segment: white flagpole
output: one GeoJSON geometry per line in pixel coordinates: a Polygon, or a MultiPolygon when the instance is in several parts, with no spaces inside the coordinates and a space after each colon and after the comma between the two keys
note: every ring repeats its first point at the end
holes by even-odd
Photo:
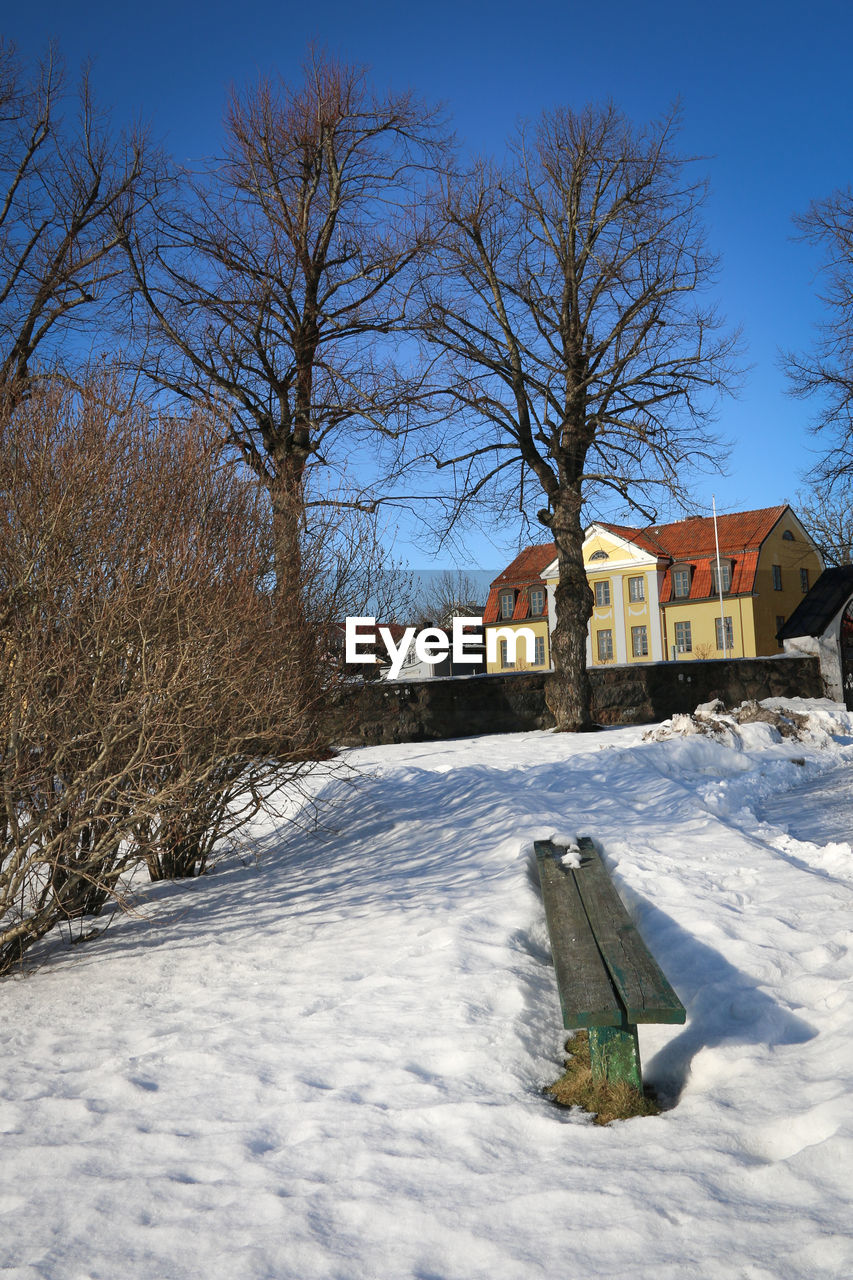
{"type": "Polygon", "coordinates": [[[722,581],[716,509],[715,502],[715,495],[712,495],[712,504],[716,553],[717,578],[720,603],[721,634],[724,658],[728,656],[727,648],[727,640],[725,624],[722,581]]]}

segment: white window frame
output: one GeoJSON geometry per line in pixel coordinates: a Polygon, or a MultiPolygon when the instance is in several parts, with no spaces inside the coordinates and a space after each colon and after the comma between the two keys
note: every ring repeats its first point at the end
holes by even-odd
{"type": "MultiPolygon", "coordinates": [[[[731,563],[725,561],[721,561],[720,567],[722,579],[722,588],[723,594],[728,593],[731,589],[732,573],[731,563]]],[[[712,595],[717,596],[720,594],[720,589],[717,576],[717,564],[712,562],[711,569],[712,595]]]]}
{"type": "Polygon", "coordinates": [[[515,610],[515,592],[512,590],[502,590],[499,596],[499,615],[502,620],[507,620],[512,618],[515,610]]]}
{"type": "Polygon", "coordinates": [[[544,588],[532,588],[529,592],[530,615],[534,617],[539,617],[544,615],[545,611],[545,592],[544,588]],[[535,607],[534,601],[538,601],[539,607],[535,607]]]}
{"type": "Polygon", "coordinates": [[[596,607],[601,608],[611,607],[611,591],[609,579],[600,579],[595,582],[594,586],[596,607]]]}
{"type": "Polygon", "coordinates": [[[601,629],[596,632],[596,647],[597,657],[599,662],[613,661],[613,634],[611,629],[601,629]],[[603,648],[609,650],[609,652],[603,652],[603,648]]]}
{"type": "Polygon", "coordinates": [[[541,666],[545,666],[545,640],[544,636],[536,636],[535,641],[534,658],[533,665],[541,666]]]}
{"type": "Polygon", "coordinates": [[[674,624],[674,633],[676,648],[679,653],[688,653],[692,652],[692,629],[690,620],[679,621],[674,624]],[[683,639],[679,640],[679,632],[680,632],[683,639]]]}
{"type": "Polygon", "coordinates": [[[517,663],[508,661],[508,641],[504,639],[499,641],[499,646],[500,666],[502,670],[510,670],[515,669],[517,663]]]}
{"type": "Polygon", "coordinates": [[[726,615],[722,621],[720,617],[715,617],[715,631],[716,649],[721,652],[724,652],[723,637],[723,620],[725,625],[725,650],[732,653],[734,649],[733,634],[733,620],[731,616],[726,615]]]}
{"type": "Polygon", "coordinates": [[[647,625],[631,626],[631,635],[632,657],[643,657],[648,656],[649,651],[648,634],[648,630],[647,625]],[[641,640],[641,644],[637,642],[641,640]]]}
{"type": "Polygon", "coordinates": [[[645,602],[645,575],[633,576],[628,578],[628,594],[630,603],[640,603],[645,602]]]}
{"type": "Polygon", "coordinates": [[[672,596],[676,599],[685,599],[689,597],[692,583],[692,574],[689,567],[678,567],[671,570],[672,584],[672,596]],[[686,578],[687,591],[680,591],[678,588],[678,583],[686,578]]]}

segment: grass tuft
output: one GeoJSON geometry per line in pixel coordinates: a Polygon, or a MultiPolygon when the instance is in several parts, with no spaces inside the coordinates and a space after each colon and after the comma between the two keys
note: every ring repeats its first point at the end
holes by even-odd
{"type": "Polygon", "coordinates": [[[660,1108],[654,1098],[622,1083],[610,1083],[593,1080],[587,1031],[578,1031],[566,1041],[567,1056],[564,1074],[554,1083],[546,1087],[545,1092],[559,1105],[565,1107],[579,1107],[594,1115],[594,1124],[609,1125],[613,1120],[660,1114],[660,1108]]]}

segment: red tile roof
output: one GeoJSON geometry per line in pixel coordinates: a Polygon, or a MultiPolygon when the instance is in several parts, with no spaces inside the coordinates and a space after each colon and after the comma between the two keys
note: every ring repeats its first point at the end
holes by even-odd
{"type": "MultiPolygon", "coordinates": [[[[500,618],[500,592],[508,587],[504,582],[500,588],[496,587],[492,588],[483,612],[483,620],[484,624],[500,622],[522,621],[530,616],[539,617],[547,617],[547,593],[544,600],[545,607],[543,613],[536,615],[530,615],[529,588],[516,588],[517,592],[512,618],[500,618]]],[[[538,577],[531,585],[538,585],[545,592],[545,585],[538,577]]]]}
{"type": "MultiPolygon", "coordinates": [[[[721,554],[733,555],[739,551],[757,550],[787,510],[786,503],[774,507],[718,516],[717,522],[720,550],[721,554]]],[[[639,532],[653,537],[674,560],[686,559],[715,555],[714,521],[712,517],[692,517],[685,520],[647,528],[639,532]]]]}
{"type": "Polygon", "coordinates": [[[539,581],[542,572],[557,555],[554,541],[525,548],[491,584],[492,588],[500,586],[514,586],[518,587],[532,584],[539,581]]]}
{"type": "MultiPolygon", "coordinates": [[[[786,503],[773,507],[717,517],[720,556],[732,562],[732,580],[728,595],[747,594],[753,591],[760,547],[787,509],[786,503]]],[[[676,564],[693,566],[690,595],[679,599],[708,599],[713,593],[711,567],[716,555],[716,549],[713,517],[692,517],[685,520],[648,528],[641,533],[653,538],[676,564]]],[[[660,604],[672,602],[672,575],[668,568],[661,586],[660,604]]]]}
{"type": "Polygon", "coordinates": [[[654,536],[657,531],[655,527],[651,526],[644,529],[640,529],[608,523],[596,522],[598,526],[612,533],[626,541],[630,541],[642,549],[656,556],[668,556],[667,552],[662,545],[654,536]]]}
{"type": "MultiPolygon", "coordinates": [[[[712,593],[711,563],[716,553],[713,517],[695,517],[666,524],[647,526],[641,529],[596,521],[600,527],[658,557],[679,565],[693,566],[690,595],[682,599],[708,599],[712,593]]],[[[732,561],[732,582],[728,595],[747,594],[753,591],[760,547],[788,508],[786,503],[777,506],[717,517],[720,556],[732,561]]],[[[492,583],[483,615],[485,624],[499,621],[499,593],[501,588],[513,587],[519,590],[511,622],[528,617],[529,605],[527,592],[523,588],[539,584],[541,572],[556,558],[556,545],[551,542],[524,549],[492,583]]],[[[664,604],[673,601],[670,566],[666,569],[661,588],[660,603],[664,604]]]]}
{"type": "MultiPolygon", "coordinates": [[[[530,615],[528,589],[533,586],[540,587],[545,591],[545,585],[541,578],[542,571],[552,562],[556,555],[556,545],[552,542],[525,548],[491,584],[490,593],[483,612],[483,624],[524,620],[530,615]],[[512,587],[517,591],[514,611],[511,619],[500,619],[499,598],[501,590],[512,587]]],[[[546,612],[538,616],[547,617],[547,600],[546,596],[546,612]]]]}
{"type": "MultiPolygon", "coordinates": [[[[711,557],[702,559],[679,557],[678,566],[693,566],[693,571],[689,596],[674,598],[672,594],[672,577],[670,569],[667,569],[661,586],[660,603],[665,604],[675,601],[680,603],[687,599],[693,600],[710,598],[713,593],[711,568],[715,561],[715,553],[711,557]]],[[[758,550],[748,551],[735,556],[724,553],[721,546],[721,557],[732,563],[732,578],[731,585],[726,595],[749,594],[753,590],[759,555],[758,550]]]]}
{"type": "MultiPolygon", "coordinates": [[[[664,555],[678,561],[715,554],[714,518],[697,516],[666,524],[647,526],[641,529],[601,522],[601,527],[624,539],[632,542],[653,554],[664,555]]],[[[774,507],[718,516],[717,523],[721,555],[758,548],[787,509],[786,503],[774,507]]]]}
{"type": "Polygon", "coordinates": [[[499,608],[499,593],[497,588],[491,588],[483,613],[483,620],[484,624],[495,622],[498,618],[499,608]]]}

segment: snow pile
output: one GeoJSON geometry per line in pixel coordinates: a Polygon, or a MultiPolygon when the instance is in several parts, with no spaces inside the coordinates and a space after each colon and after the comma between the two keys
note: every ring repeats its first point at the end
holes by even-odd
{"type": "Polygon", "coordinates": [[[785,699],[773,698],[759,702],[748,700],[728,711],[720,698],[698,706],[692,714],[679,713],[643,734],[646,741],[660,741],[672,738],[701,734],[738,749],[746,745],[756,747],[785,739],[810,742],[826,747],[838,738],[850,734],[850,717],[839,706],[826,700],[809,705],[801,699],[785,699]]]}
{"type": "Polygon", "coordinates": [[[764,722],[737,725],[739,749],[702,733],[644,742],[640,728],[574,736],[539,733],[352,751],[346,761],[362,775],[355,785],[333,761],[315,781],[321,823],[311,831],[269,820],[257,825],[253,847],[200,883],[151,886],[143,914],[118,919],[97,941],[69,949],[49,940],[34,957],[40,969],[2,985],[5,1051],[0,1093],[2,1144],[0,1267],[18,1280],[404,1280],[511,1280],[548,1275],[647,1280],[807,1280],[853,1275],[849,1198],[853,1167],[853,724],[839,707],[796,706],[823,738],[792,741],[764,722]],[[541,901],[528,862],[532,841],[563,832],[568,857],[579,833],[593,835],[644,938],[688,1008],[685,1027],[640,1027],[644,1072],[670,1109],[604,1129],[545,1100],[540,1090],[561,1072],[563,1032],[541,901]]]}

